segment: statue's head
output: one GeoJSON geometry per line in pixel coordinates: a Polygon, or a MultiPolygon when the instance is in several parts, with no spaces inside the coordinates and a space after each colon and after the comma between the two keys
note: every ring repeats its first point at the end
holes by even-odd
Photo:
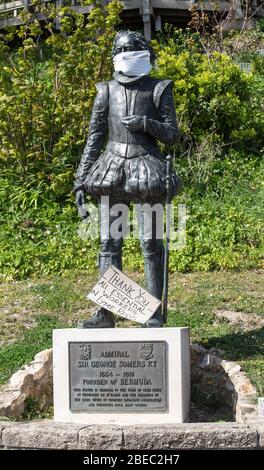
{"type": "Polygon", "coordinates": [[[153,66],[155,59],[155,55],[153,50],[144,37],[141,33],[133,31],[121,31],[116,34],[113,44],[112,53],[113,59],[117,55],[123,52],[138,51],[148,51],[150,55],[150,61],[153,66]]]}

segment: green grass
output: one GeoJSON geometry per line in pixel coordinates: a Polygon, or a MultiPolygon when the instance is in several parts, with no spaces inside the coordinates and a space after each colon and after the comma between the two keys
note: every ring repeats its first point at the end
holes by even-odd
{"type": "MultiPolygon", "coordinates": [[[[264,273],[259,270],[239,272],[192,273],[186,274],[172,273],[170,279],[169,306],[168,326],[189,326],[191,330],[191,340],[207,347],[215,347],[225,351],[224,358],[239,362],[243,367],[261,395],[264,391],[264,329],[260,328],[243,332],[238,325],[231,325],[228,321],[218,319],[215,315],[216,310],[240,311],[247,315],[254,314],[262,318],[264,314],[264,298],[263,293],[264,273]]],[[[2,347],[0,351],[0,382],[5,382],[16,369],[33,359],[34,355],[41,350],[52,346],[52,328],[77,326],[77,322],[88,318],[96,307],[85,297],[98,277],[93,274],[80,272],[66,277],[48,277],[26,281],[19,281],[0,284],[0,326],[2,347]],[[10,321],[15,315],[16,321],[10,321]]],[[[138,282],[143,284],[143,275],[137,272],[129,274],[138,282]]],[[[123,327],[131,327],[131,323],[119,319],[118,324],[123,327]]]]}
{"type": "MultiPolygon", "coordinates": [[[[177,204],[185,204],[188,217],[186,227],[186,244],[183,248],[171,251],[170,264],[171,270],[177,272],[206,272],[224,269],[228,270],[257,269],[263,266],[264,245],[263,240],[264,214],[263,210],[264,200],[264,164],[261,156],[248,158],[243,154],[235,156],[228,155],[224,160],[215,161],[215,167],[208,184],[197,184],[190,182],[187,168],[181,167],[179,171],[186,184],[184,191],[175,200],[175,227],[179,226],[177,204]]],[[[72,195],[63,202],[56,199],[56,194],[52,193],[49,186],[39,192],[42,203],[34,205],[31,201],[32,195],[30,189],[25,198],[23,185],[15,187],[7,185],[7,179],[0,179],[0,186],[7,187],[5,191],[0,192],[0,279],[5,280],[33,278],[50,275],[70,275],[73,270],[95,272],[96,258],[99,240],[90,238],[82,239],[79,234],[81,224],[72,195]],[[15,198],[7,199],[10,192],[16,194],[15,198]]],[[[130,270],[143,272],[143,265],[138,240],[131,237],[124,242],[124,265],[130,270]]]]}

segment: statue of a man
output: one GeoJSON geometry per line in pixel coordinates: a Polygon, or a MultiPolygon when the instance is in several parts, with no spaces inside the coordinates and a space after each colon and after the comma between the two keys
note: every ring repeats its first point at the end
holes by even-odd
{"type": "MultiPolygon", "coordinates": [[[[150,236],[145,237],[143,228],[147,217],[141,209],[146,202],[152,206],[158,202],[163,204],[166,197],[165,181],[166,175],[166,165],[165,160],[158,147],[157,141],[170,145],[174,144],[178,135],[178,129],[172,92],[172,80],[160,80],[149,76],[155,59],[153,51],[139,32],[121,31],[115,37],[112,53],[115,71],[113,80],[96,84],[97,93],[94,103],[87,142],[76,174],[75,189],[77,205],[83,206],[86,193],[100,200],[102,196],[109,196],[109,225],[119,217],[119,213],[111,210],[117,202],[129,204],[136,203],[139,210],[139,216],[141,239],[141,248],[144,256],[145,276],[148,291],[158,299],[162,299],[163,281],[163,239],[157,236],[156,221],[151,220],[152,230],[150,236]]],[[[123,238],[116,238],[110,235],[102,236],[105,221],[101,217],[101,241],[99,257],[100,275],[112,264],[122,271],[122,250],[123,238]]],[[[84,322],[83,328],[115,327],[114,315],[109,311],[101,307],[92,318],[84,322]]],[[[144,326],[151,327],[160,327],[164,324],[160,307],[144,326]]],[[[172,194],[177,192],[176,183],[172,178],[172,194]]]]}

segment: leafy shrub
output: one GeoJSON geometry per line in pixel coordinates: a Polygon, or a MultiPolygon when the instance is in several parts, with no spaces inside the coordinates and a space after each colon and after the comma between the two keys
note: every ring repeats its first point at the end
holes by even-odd
{"type": "MultiPolygon", "coordinates": [[[[72,189],[75,170],[81,155],[88,129],[96,82],[110,78],[112,73],[111,46],[121,5],[115,0],[105,7],[95,2],[96,8],[86,17],[72,12],[68,6],[58,12],[55,8],[46,12],[47,19],[44,30],[37,21],[27,21],[16,33],[14,29],[0,39],[0,162],[1,168],[0,191],[0,272],[3,277],[20,278],[41,274],[61,273],[71,269],[93,269],[99,240],[81,240],[77,232],[80,221],[77,216],[72,189]],[[57,32],[54,20],[59,15],[62,33],[57,32]]],[[[261,188],[264,124],[263,119],[264,99],[263,58],[252,54],[252,73],[245,73],[230,55],[216,51],[204,52],[199,34],[173,30],[169,34],[153,42],[157,57],[158,68],[154,72],[155,76],[173,78],[175,101],[181,133],[180,141],[175,148],[177,170],[183,177],[186,191],[175,201],[188,204],[187,247],[171,254],[171,270],[202,270],[259,266],[263,255],[261,238],[263,193],[261,188]]],[[[134,269],[143,268],[138,241],[130,239],[126,243],[124,252],[126,265],[134,269]]]]}
{"type": "Polygon", "coordinates": [[[60,200],[64,200],[71,190],[74,170],[84,144],[88,129],[91,109],[96,91],[95,83],[111,76],[110,50],[121,5],[114,0],[104,8],[95,2],[95,7],[88,16],[87,21],[84,15],[75,13],[68,7],[48,10],[42,5],[47,18],[44,30],[37,21],[32,22],[29,15],[25,26],[21,26],[17,32],[13,29],[0,40],[0,145],[0,161],[7,176],[15,182],[19,179],[19,184],[29,184],[35,188],[39,182],[45,181],[60,200]],[[55,15],[60,18],[61,34],[57,33],[55,15]],[[11,40],[20,42],[16,48],[8,46],[11,40]]]}
{"type": "MultiPolygon", "coordinates": [[[[263,259],[263,215],[264,193],[262,183],[264,174],[263,166],[257,157],[251,156],[246,157],[234,151],[229,157],[215,164],[206,191],[202,185],[186,188],[183,194],[176,198],[175,203],[186,203],[189,217],[187,221],[187,244],[185,248],[171,252],[171,270],[188,271],[196,270],[229,269],[260,267],[263,259]]],[[[98,240],[82,240],[78,234],[79,220],[73,203],[66,206],[61,205],[52,199],[48,186],[41,194],[44,199],[43,204],[29,206],[30,194],[20,193],[21,188],[17,188],[16,194],[17,200],[9,209],[8,220],[4,214],[0,218],[0,272],[6,277],[22,278],[28,276],[66,272],[72,269],[95,269],[98,240]]],[[[131,269],[143,269],[143,260],[140,252],[138,240],[128,239],[125,244],[124,255],[124,265],[131,269]]],[[[7,199],[4,194],[2,201],[2,209],[7,199]]],[[[182,168],[182,174],[186,170],[186,181],[188,169],[182,168]]],[[[6,188],[7,194],[12,188],[6,188]]]]}
{"type": "Polygon", "coordinates": [[[263,135],[264,127],[263,114],[264,104],[263,81],[264,59],[258,56],[258,64],[253,63],[252,73],[246,73],[242,71],[239,65],[230,55],[216,51],[201,52],[201,42],[197,40],[197,33],[191,36],[185,35],[180,31],[176,31],[173,35],[160,41],[154,41],[154,47],[158,57],[157,61],[158,67],[155,74],[160,77],[168,77],[174,81],[174,89],[175,103],[182,132],[189,135],[196,151],[195,145],[199,144],[210,136],[213,143],[227,145],[238,149],[245,148],[258,152],[262,149],[264,144],[263,135]]]}

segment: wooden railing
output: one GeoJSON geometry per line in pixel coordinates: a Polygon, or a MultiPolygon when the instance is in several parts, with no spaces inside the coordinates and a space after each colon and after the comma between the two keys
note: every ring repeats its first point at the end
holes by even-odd
{"type": "MultiPolygon", "coordinates": [[[[233,11],[235,17],[238,16],[241,11],[241,0],[219,1],[210,1],[204,0],[200,2],[197,0],[121,0],[125,10],[137,9],[142,17],[144,26],[145,35],[147,39],[151,39],[151,17],[157,9],[159,12],[168,10],[173,11],[182,10],[189,11],[194,4],[198,10],[202,9],[205,11],[214,11],[217,4],[217,10],[221,12],[228,12],[233,11]]],[[[22,10],[29,11],[32,4],[31,0],[15,0],[15,1],[0,3],[0,29],[6,28],[8,26],[14,26],[23,24],[23,21],[20,16],[22,10]]],[[[91,10],[92,6],[82,6],[78,4],[78,0],[71,0],[71,8],[75,11],[81,13],[87,13],[91,10]]],[[[58,6],[63,6],[65,0],[42,0],[43,3],[53,3],[58,6]]],[[[258,8],[259,15],[264,17],[264,8],[258,8]]],[[[35,16],[40,20],[44,16],[37,12],[35,16]]],[[[102,0],[102,3],[107,4],[111,0],[102,0]]],[[[258,4],[259,0],[253,0],[254,3],[258,4]]]]}

